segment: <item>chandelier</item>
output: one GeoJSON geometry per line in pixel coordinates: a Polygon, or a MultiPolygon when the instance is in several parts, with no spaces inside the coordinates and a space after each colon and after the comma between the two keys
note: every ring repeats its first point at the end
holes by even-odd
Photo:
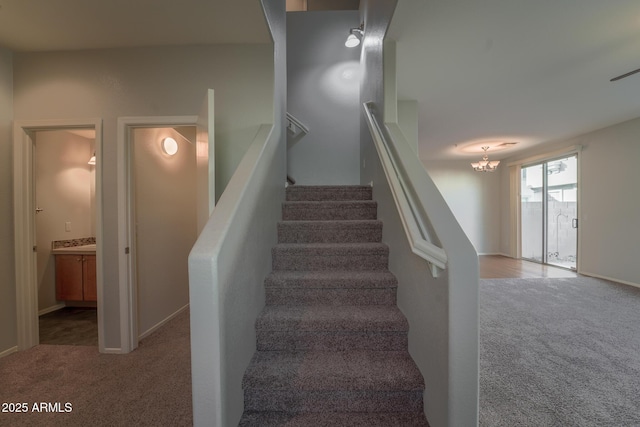
{"type": "Polygon", "coordinates": [[[494,172],[497,168],[500,161],[489,161],[487,151],[490,148],[487,146],[481,148],[485,151],[481,161],[471,163],[471,165],[475,171],[482,172],[494,172]]]}

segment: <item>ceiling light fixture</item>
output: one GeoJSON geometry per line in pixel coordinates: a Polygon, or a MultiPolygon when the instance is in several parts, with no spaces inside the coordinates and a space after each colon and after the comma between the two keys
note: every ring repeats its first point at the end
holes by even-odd
{"type": "Polygon", "coordinates": [[[91,165],[96,165],[96,156],[95,151],[90,159],[89,158],[88,164],[91,165]]]}
{"type": "Polygon", "coordinates": [[[482,147],[484,154],[481,161],[477,162],[471,163],[471,165],[475,171],[482,172],[494,172],[497,168],[500,161],[489,161],[487,151],[490,148],[487,146],[482,147]]]}
{"type": "Polygon", "coordinates": [[[360,40],[364,35],[364,24],[361,24],[360,27],[350,29],[350,32],[345,43],[346,48],[347,47],[356,47],[360,44],[361,40],[360,40]]]}
{"type": "Polygon", "coordinates": [[[170,137],[166,137],[162,142],[162,148],[164,152],[170,156],[172,156],[176,154],[178,150],[178,145],[175,139],[174,139],[170,137]]]}

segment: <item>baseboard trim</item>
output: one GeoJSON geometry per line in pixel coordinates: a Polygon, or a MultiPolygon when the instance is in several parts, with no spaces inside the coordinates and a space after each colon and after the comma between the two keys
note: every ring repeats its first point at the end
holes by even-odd
{"type": "Polygon", "coordinates": [[[478,256],[502,256],[510,258],[512,258],[511,256],[500,252],[497,252],[493,253],[478,253],[478,256]]]}
{"type": "Polygon", "coordinates": [[[59,310],[65,307],[65,304],[58,304],[56,305],[55,305],[39,311],[38,314],[38,316],[40,316],[59,310]]]}
{"type": "Polygon", "coordinates": [[[609,277],[580,270],[578,274],[595,278],[606,280],[613,282],[622,284],[638,288],[640,288],[640,284],[628,281],[618,279],[609,277]]]}
{"type": "Polygon", "coordinates": [[[19,347],[15,346],[4,351],[0,352],[0,358],[2,358],[14,353],[18,351],[18,348],[19,347]]]}
{"type": "Polygon", "coordinates": [[[175,312],[143,333],[139,335],[138,339],[139,341],[145,338],[150,335],[171,320],[180,314],[187,309],[188,309],[189,305],[190,304],[187,304],[175,312]]]}
{"type": "Polygon", "coordinates": [[[123,352],[121,348],[104,348],[103,351],[100,352],[103,354],[123,354],[123,352]]]}

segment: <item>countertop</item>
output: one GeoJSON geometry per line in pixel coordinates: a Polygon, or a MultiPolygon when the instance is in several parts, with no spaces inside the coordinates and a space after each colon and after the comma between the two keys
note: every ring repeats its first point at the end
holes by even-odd
{"type": "Polygon", "coordinates": [[[78,255],[94,255],[96,252],[96,244],[90,244],[88,245],[69,247],[58,248],[52,250],[51,253],[55,255],[57,254],[78,255]]]}

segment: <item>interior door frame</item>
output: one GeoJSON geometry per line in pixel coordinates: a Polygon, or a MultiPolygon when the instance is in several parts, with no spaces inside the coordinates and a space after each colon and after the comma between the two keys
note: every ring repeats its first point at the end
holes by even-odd
{"type": "Polygon", "coordinates": [[[63,130],[77,128],[94,128],[96,133],[95,142],[96,159],[95,172],[96,232],[97,292],[98,296],[97,307],[99,352],[104,352],[104,337],[105,333],[103,316],[104,310],[103,285],[103,249],[102,192],[103,188],[102,177],[102,118],[91,119],[45,120],[14,121],[13,129],[14,209],[14,242],[16,290],[17,350],[22,351],[39,344],[38,300],[36,255],[33,249],[35,242],[35,203],[34,132],[49,130],[63,130]]]}
{"type": "Polygon", "coordinates": [[[139,117],[120,117],[117,121],[117,157],[118,213],[118,252],[119,278],[121,351],[126,354],[137,348],[139,339],[137,308],[137,295],[135,254],[130,250],[135,239],[135,227],[131,226],[135,223],[133,203],[132,160],[131,131],[136,128],[150,128],[184,126],[197,126],[198,116],[141,116],[139,117]]]}

